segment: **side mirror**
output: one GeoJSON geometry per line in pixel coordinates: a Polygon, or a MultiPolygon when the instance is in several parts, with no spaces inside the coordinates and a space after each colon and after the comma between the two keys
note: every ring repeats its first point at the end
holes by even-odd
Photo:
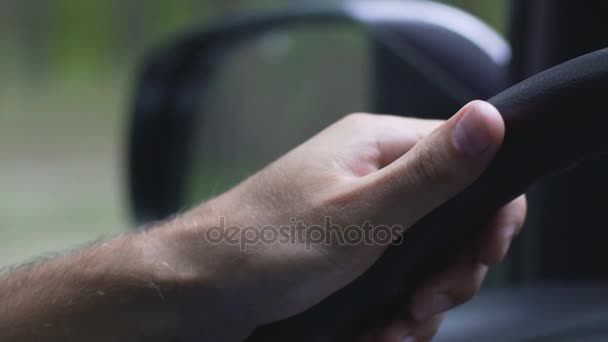
{"type": "Polygon", "coordinates": [[[476,18],[455,8],[429,1],[366,1],[346,3],[335,7],[303,7],[272,14],[237,18],[199,32],[186,35],[152,55],[142,69],[136,91],[129,154],[129,174],[133,209],[139,223],[162,219],[195,202],[226,189],[251,172],[271,161],[340,116],[353,111],[396,113],[444,119],[472,99],[490,97],[506,87],[510,49],[500,36],[476,18]],[[282,64],[283,70],[309,70],[306,74],[276,74],[277,67],[264,67],[254,52],[261,44],[274,63],[282,64]],[[234,136],[237,131],[256,143],[248,146],[234,136]],[[218,148],[229,160],[218,159],[218,148]],[[226,170],[240,171],[229,175],[226,170]],[[290,54],[283,50],[298,50],[290,54]]]}

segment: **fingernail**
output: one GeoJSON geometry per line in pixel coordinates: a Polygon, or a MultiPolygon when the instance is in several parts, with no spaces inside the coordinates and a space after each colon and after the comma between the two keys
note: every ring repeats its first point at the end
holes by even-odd
{"type": "Polygon", "coordinates": [[[429,305],[422,307],[418,307],[413,310],[415,318],[418,322],[422,322],[426,321],[430,319],[434,316],[441,313],[445,312],[452,308],[454,304],[450,297],[446,294],[436,294],[429,305]]]}
{"type": "Polygon", "coordinates": [[[455,145],[463,152],[470,157],[478,157],[488,150],[492,142],[492,137],[484,118],[485,112],[480,108],[481,104],[477,104],[473,105],[468,105],[465,110],[467,111],[460,117],[453,130],[452,134],[455,145]]]}

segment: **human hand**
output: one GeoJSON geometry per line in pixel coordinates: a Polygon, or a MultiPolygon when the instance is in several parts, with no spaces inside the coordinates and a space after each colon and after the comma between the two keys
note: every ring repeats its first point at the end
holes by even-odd
{"type": "MultiPolygon", "coordinates": [[[[353,243],[326,243],[330,234],[326,223],[329,217],[335,233],[346,232],[349,226],[364,229],[382,226],[407,228],[470,185],[491,161],[501,145],[505,126],[497,110],[485,102],[477,101],[467,105],[447,122],[365,114],[352,114],[339,121],[226,193],[176,218],[169,226],[150,232],[165,252],[163,261],[177,276],[176,286],[185,283],[192,289],[211,284],[234,311],[226,315],[240,314],[235,324],[251,320],[245,330],[291,316],[304,311],[354,280],[371,266],[390,245],[390,240],[353,243]],[[280,229],[296,224],[305,232],[304,239],[293,239],[293,231],[280,229]],[[263,240],[264,234],[272,232],[275,239],[263,240]],[[220,234],[229,232],[229,227],[234,227],[231,236],[220,234]]],[[[526,204],[523,196],[500,210],[476,248],[462,256],[462,261],[431,279],[414,293],[410,310],[415,321],[393,323],[381,332],[366,336],[364,340],[399,341],[408,336],[423,340],[430,339],[436,331],[441,313],[470,299],[480,287],[488,268],[502,260],[512,239],[523,224],[526,204]]],[[[193,300],[189,306],[194,308],[201,304],[193,300]]]]}

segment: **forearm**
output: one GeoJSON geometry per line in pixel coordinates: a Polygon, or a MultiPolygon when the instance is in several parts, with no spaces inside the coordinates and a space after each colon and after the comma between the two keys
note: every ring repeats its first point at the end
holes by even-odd
{"type": "Polygon", "coordinates": [[[250,311],[252,295],[244,295],[242,289],[256,278],[244,276],[251,273],[237,247],[209,243],[204,237],[206,230],[217,223],[219,214],[212,203],[208,203],[146,232],[136,233],[103,242],[67,255],[13,270],[0,276],[0,341],[105,341],[143,341],[147,342],[190,341],[239,341],[246,337],[258,325],[256,312],[250,311]]]}
{"type": "Polygon", "coordinates": [[[71,254],[17,269],[0,277],[0,341],[135,341],[148,336],[160,336],[171,332],[178,327],[179,319],[174,310],[164,301],[162,290],[170,284],[158,284],[163,278],[152,263],[146,263],[143,256],[141,235],[114,239],[71,254]]]}

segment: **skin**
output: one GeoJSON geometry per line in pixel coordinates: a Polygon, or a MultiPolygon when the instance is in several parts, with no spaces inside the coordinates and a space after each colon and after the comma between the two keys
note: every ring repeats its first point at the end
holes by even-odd
{"type": "MultiPolygon", "coordinates": [[[[226,225],[257,232],[263,227],[289,225],[294,219],[306,225],[322,225],[327,216],[340,231],[351,225],[377,224],[398,225],[405,229],[471,184],[489,164],[502,143],[504,124],[496,109],[485,102],[475,100],[446,122],[365,114],[350,114],[229,191],[148,231],[123,236],[56,258],[6,272],[0,279],[0,340],[5,341],[200,341],[241,341],[257,327],[304,311],[352,281],[370,267],[388,247],[387,243],[357,244],[308,244],[301,241],[291,243],[253,244],[244,249],[227,241],[211,241],[208,234],[224,219],[226,225]]],[[[442,313],[470,299],[478,290],[489,268],[503,259],[513,238],[522,226],[527,208],[523,196],[498,211],[474,247],[465,249],[459,262],[435,276],[413,293],[410,310],[413,320],[392,322],[383,329],[361,337],[361,341],[426,341],[433,337],[440,323],[442,313]]]]}

